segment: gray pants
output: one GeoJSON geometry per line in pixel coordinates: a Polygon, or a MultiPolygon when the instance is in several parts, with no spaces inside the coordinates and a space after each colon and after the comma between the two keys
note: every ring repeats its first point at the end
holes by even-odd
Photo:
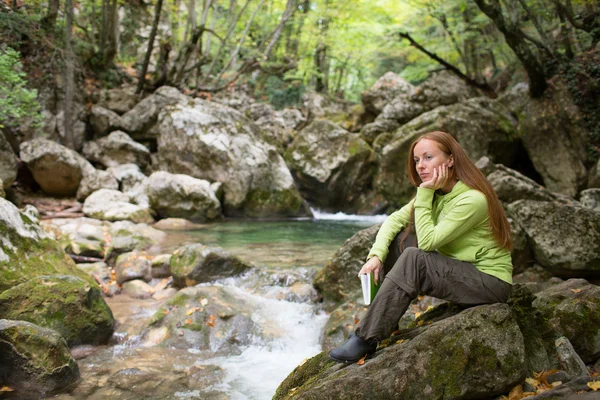
{"type": "Polygon", "coordinates": [[[426,252],[415,247],[416,241],[414,236],[408,235],[401,249],[399,243],[404,232],[400,232],[390,246],[390,251],[384,264],[385,278],[366,314],[356,326],[356,335],[364,339],[380,341],[389,337],[398,327],[398,322],[410,304],[420,293],[466,306],[506,302],[510,294],[511,285],[491,275],[481,272],[472,264],[447,257],[435,252],[426,252]]]}

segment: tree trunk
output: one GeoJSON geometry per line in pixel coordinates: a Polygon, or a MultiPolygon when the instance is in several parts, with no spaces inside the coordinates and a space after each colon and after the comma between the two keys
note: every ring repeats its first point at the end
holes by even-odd
{"type": "Polygon", "coordinates": [[[327,46],[321,42],[317,47],[314,58],[315,66],[317,73],[316,75],[315,90],[320,93],[327,92],[328,90],[328,71],[327,50],[327,46]]]}
{"type": "Polygon", "coordinates": [[[157,31],[160,18],[163,0],[157,0],[154,19],[150,34],[147,52],[143,62],[141,74],[139,78],[138,85],[136,93],[141,93],[144,87],[145,79],[153,48],[154,41],[157,31]]]}
{"type": "Polygon", "coordinates": [[[59,0],[50,0],[48,6],[48,11],[46,15],[42,20],[41,23],[44,29],[48,30],[52,30],[55,26],[58,14],[59,8],[59,0]]]}
{"type": "Polygon", "coordinates": [[[299,58],[298,57],[299,45],[299,38],[301,34],[307,14],[310,8],[310,0],[304,0],[301,5],[302,12],[301,16],[298,21],[298,25],[294,36],[292,33],[286,46],[286,54],[295,59],[299,58]]]}
{"type": "Polygon", "coordinates": [[[483,13],[487,15],[494,23],[500,32],[502,32],[508,45],[509,45],[521,62],[526,71],[529,78],[530,90],[531,97],[540,97],[547,87],[546,75],[544,68],[528,45],[523,34],[515,23],[508,21],[504,18],[499,0],[490,0],[489,3],[484,0],[474,0],[483,13]]]}
{"type": "Polygon", "coordinates": [[[273,48],[278,41],[288,20],[292,17],[297,8],[295,0],[287,0],[286,8],[280,21],[274,32],[272,34],[272,38],[265,50],[262,56],[263,60],[267,60],[273,48]]]}
{"type": "Polygon", "coordinates": [[[74,60],[72,44],[73,10],[73,0],[66,0],[65,7],[66,11],[65,44],[66,55],[65,62],[66,66],[65,71],[65,83],[64,118],[65,145],[74,150],[73,123],[73,108],[74,86],[74,60]]]}
{"type": "Polygon", "coordinates": [[[192,36],[189,42],[185,43],[178,55],[169,75],[169,83],[177,88],[185,77],[187,65],[193,52],[197,45],[197,43],[202,41],[202,35],[204,31],[204,24],[192,31],[192,36]]]}

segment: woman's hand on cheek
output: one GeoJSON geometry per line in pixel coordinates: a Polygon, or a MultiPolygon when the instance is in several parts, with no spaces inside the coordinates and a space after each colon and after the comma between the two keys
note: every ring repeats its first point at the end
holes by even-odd
{"type": "Polygon", "coordinates": [[[445,186],[448,181],[449,173],[447,164],[443,164],[438,167],[434,168],[432,176],[430,180],[422,182],[419,187],[424,188],[435,190],[439,189],[445,186]]]}

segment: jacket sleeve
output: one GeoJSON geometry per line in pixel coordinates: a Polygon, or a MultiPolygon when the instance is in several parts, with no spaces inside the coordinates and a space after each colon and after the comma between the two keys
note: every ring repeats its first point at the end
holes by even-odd
{"type": "Polygon", "coordinates": [[[393,213],[385,220],[377,234],[375,242],[372,247],[367,258],[369,259],[376,255],[383,263],[388,255],[390,244],[398,233],[405,227],[406,227],[409,221],[411,209],[416,199],[414,199],[406,205],[393,213]]]}
{"type": "Polygon", "coordinates": [[[435,226],[432,219],[432,206],[434,194],[434,189],[418,188],[415,203],[415,223],[418,240],[419,248],[425,251],[433,251],[459,237],[483,221],[488,217],[487,201],[484,195],[477,191],[471,190],[461,195],[449,209],[444,209],[445,213],[444,217],[435,226]]]}

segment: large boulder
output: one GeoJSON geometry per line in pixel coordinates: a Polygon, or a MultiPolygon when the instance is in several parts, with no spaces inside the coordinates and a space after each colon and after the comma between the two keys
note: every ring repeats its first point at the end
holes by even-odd
{"type": "Polygon", "coordinates": [[[477,96],[477,92],[468,86],[456,76],[448,71],[442,71],[431,76],[415,90],[408,86],[390,102],[384,107],[374,122],[366,125],[361,129],[361,136],[370,144],[380,133],[392,131],[420,115],[437,107],[450,105],[461,102],[469,98],[477,96]]]}
{"type": "Polygon", "coordinates": [[[115,267],[116,275],[115,279],[119,285],[123,284],[124,282],[142,279],[148,282],[152,279],[151,271],[152,265],[151,257],[146,254],[135,251],[122,254],[117,258],[115,267]]]}
{"type": "Polygon", "coordinates": [[[415,90],[414,86],[393,72],[388,72],[378,79],[372,87],[362,93],[361,98],[362,102],[367,110],[376,115],[380,114],[386,105],[398,96],[409,97],[414,94],[415,90]]]}
{"type": "Polygon", "coordinates": [[[583,124],[583,118],[568,89],[561,81],[557,81],[554,86],[544,92],[542,97],[530,100],[523,108],[519,118],[519,128],[523,143],[536,170],[542,176],[545,186],[550,190],[574,197],[580,187],[584,185],[587,177],[582,155],[586,153],[587,131],[583,124]]]}
{"type": "Polygon", "coordinates": [[[290,172],[275,148],[259,139],[260,133],[258,127],[236,110],[219,104],[198,99],[186,99],[171,107],[165,107],[161,112],[158,119],[158,150],[160,169],[173,173],[183,174],[213,182],[217,181],[223,183],[224,194],[222,203],[224,215],[229,216],[260,217],[269,216],[302,216],[311,214],[306,205],[300,196],[290,172]]]}
{"type": "Polygon", "coordinates": [[[146,250],[150,251],[158,247],[165,239],[167,235],[163,232],[152,227],[144,223],[137,224],[130,221],[118,221],[111,224],[108,233],[110,238],[106,252],[105,258],[109,264],[113,265],[119,255],[124,253],[136,251],[146,250]]]}
{"type": "Polygon", "coordinates": [[[73,275],[81,278],[89,282],[94,282],[86,274],[78,270],[71,258],[67,256],[58,243],[47,235],[40,227],[23,214],[11,203],[0,198],[0,292],[4,291],[37,276],[46,275],[73,275]]]}
{"type": "Polygon", "coordinates": [[[582,360],[587,363],[595,362],[600,356],[600,287],[593,285],[582,279],[571,279],[536,294],[536,299],[533,303],[534,307],[539,310],[552,327],[561,335],[567,337],[582,360]]]}
{"type": "Polygon", "coordinates": [[[0,381],[2,385],[14,390],[11,394],[16,398],[29,399],[42,398],[73,386],[79,379],[79,370],[76,362],[72,356],[64,339],[55,331],[24,321],[3,320],[0,323],[0,381]]]}
{"type": "Polygon", "coordinates": [[[535,259],[539,264],[555,275],[562,277],[600,277],[600,213],[585,208],[575,204],[570,205],[561,203],[530,200],[519,200],[507,206],[508,213],[524,230],[532,247],[535,259]]]}
{"type": "Polygon", "coordinates": [[[91,109],[90,114],[90,124],[94,133],[94,137],[103,137],[113,131],[120,129],[124,125],[121,117],[115,112],[95,104],[91,109]]]}
{"type": "Polygon", "coordinates": [[[524,379],[526,371],[524,340],[517,323],[507,304],[495,304],[471,308],[449,318],[422,327],[418,332],[393,342],[378,352],[362,366],[355,364],[341,365],[332,361],[322,352],[295,369],[282,383],[277,390],[274,399],[318,399],[363,398],[365,394],[374,399],[404,398],[409,399],[429,399],[490,398],[506,392],[524,379]]]}
{"type": "Polygon", "coordinates": [[[80,184],[77,190],[76,197],[78,201],[83,201],[93,193],[101,189],[117,190],[119,185],[114,176],[107,171],[95,169],[87,160],[82,160],[82,170],[83,176],[80,182],[80,184]]]}
{"type": "Polygon", "coordinates": [[[171,174],[167,172],[161,171],[152,174],[149,179],[146,191],[151,206],[159,218],[176,217],[202,222],[209,220],[213,220],[221,216],[221,205],[208,181],[180,174],[171,174]]]}
{"type": "Polygon", "coordinates": [[[106,168],[129,163],[138,165],[141,169],[145,169],[150,163],[150,152],[145,146],[135,141],[123,131],[114,131],[107,136],[95,141],[87,142],[83,148],[83,153],[88,160],[98,163],[106,168]]]}
{"type": "Polygon", "coordinates": [[[408,152],[413,141],[423,134],[433,131],[444,131],[453,135],[462,146],[473,161],[487,155],[495,162],[503,157],[509,138],[516,136],[516,123],[512,118],[508,109],[485,98],[475,98],[455,105],[439,107],[421,115],[403,126],[388,136],[381,134],[374,144],[374,148],[381,153],[380,165],[374,181],[375,187],[385,196],[387,200],[397,205],[402,205],[408,202],[414,193],[414,189],[408,180],[407,162],[408,152]]]}
{"type": "Polygon", "coordinates": [[[353,212],[353,202],[369,187],[375,168],[375,159],[374,154],[370,146],[356,134],[352,134],[331,122],[326,120],[315,120],[300,132],[289,147],[284,156],[289,168],[300,185],[300,189],[306,199],[324,209],[353,212]]]}
{"type": "Polygon", "coordinates": [[[360,231],[347,240],[335,254],[331,261],[318,272],[313,282],[314,286],[320,291],[325,299],[337,303],[353,299],[360,293],[361,289],[360,282],[357,275],[365,261],[369,251],[374,241],[380,225],[376,225],[360,231]]]}
{"type": "Polygon", "coordinates": [[[580,201],[582,206],[595,211],[600,212],[600,188],[593,188],[585,190],[580,193],[580,201]]]}
{"type": "Polygon", "coordinates": [[[123,87],[101,90],[98,94],[97,104],[115,112],[120,115],[125,113],[130,110],[133,109],[137,102],[138,97],[134,90],[137,89],[133,86],[126,86],[128,87],[123,87]]]}
{"type": "Polygon", "coordinates": [[[199,286],[182,289],[162,307],[156,313],[150,322],[149,328],[142,337],[143,342],[151,341],[153,346],[159,344],[176,348],[208,350],[212,353],[229,355],[241,353],[240,347],[248,345],[252,343],[253,338],[263,336],[259,326],[254,322],[252,316],[256,311],[251,299],[233,288],[213,286],[199,286]]]}
{"type": "Polygon", "coordinates": [[[175,104],[179,102],[185,102],[190,99],[184,95],[177,89],[173,87],[164,86],[157,89],[152,95],[147,97],[141,101],[132,109],[123,115],[120,129],[128,133],[135,141],[141,141],[157,138],[158,132],[155,128],[158,116],[161,110],[169,105],[175,104]]]}
{"type": "Polygon", "coordinates": [[[65,275],[55,275],[53,276],[38,276],[0,293],[0,318],[7,319],[28,321],[37,325],[52,329],[60,333],[70,346],[85,344],[102,344],[108,342],[114,330],[114,319],[110,309],[103,299],[101,291],[96,286],[92,286],[87,282],[77,277],[65,275]]]}
{"type": "Polygon", "coordinates": [[[146,194],[148,182],[148,177],[142,173],[140,167],[134,164],[125,164],[108,168],[107,171],[115,177],[118,183],[120,191],[128,195],[131,202],[145,208],[150,208],[150,205],[148,195],[146,194]]]}
{"type": "Polygon", "coordinates": [[[64,224],[59,227],[61,233],[59,242],[64,250],[70,254],[87,257],[104,258],[106,250],[108,231],[108,226],[103,225],[98,221],[85,218],[79,218],[77,219],[71,219],[68,223],[64,224]]]}
{"type": "Polygon", "coordinates": [[[128,195],[116,190],[105,189],[101,189],[88,196],[84,202],[83,211],[86,217],[109,221],[118,221],[127,220],[138,223],[149,223],[154,222],[149,209],[131,203],[128,195]]]}
{"type": "Polygon", "coordinates": [[[76,152],[55,142],[44,139],[34,139],[23,143],[20,146],[20,156],[30,170],[36,182],[39,184],[43,191],[51,195],[62,196],[72,196],[76,193],[83,175],[82,166],[87,161],[76,152]]]}
{"type": "Polygon", "coordinates": [[[229,253],[220,248],[208,247],[201,244],[192,244],[181,247],[174,252],[170,260],[170,267],[174,282],[178,287],[192,286],[198,283],[209,282],[214,280],[238,275],[247,271],[254,266],[229,253]]]}
{"type": "Polygon", "coordinates": [[[15,180],[17,176],[18,164],[18,160],[10,144],[3,134],[0,130],[0,179],[3,183],[3,188],[9,188],[15,180]]]}

